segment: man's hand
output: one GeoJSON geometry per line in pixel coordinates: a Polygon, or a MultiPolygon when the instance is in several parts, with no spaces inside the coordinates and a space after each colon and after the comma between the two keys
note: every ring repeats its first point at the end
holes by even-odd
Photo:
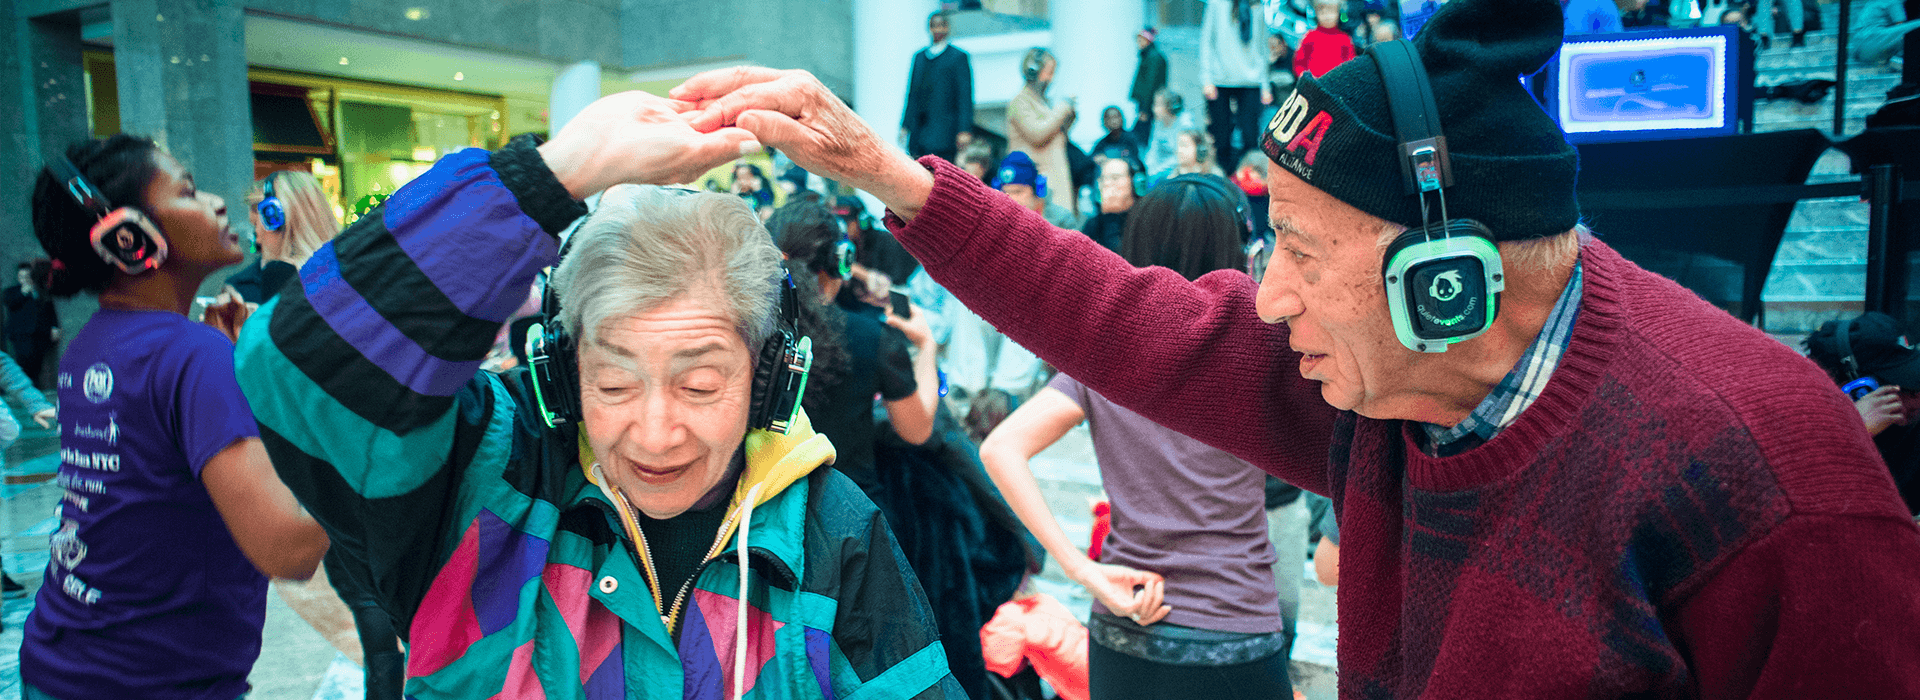
{"type": "Polygon", "coordinates": [[[1114,614],[1128,617],[1138,624],[1150,625],[1164,619],[1171,611],[1171,607],[1164,604],[1164,578],[1158,574],[1122,566],[1089,562],[1068,574],[1083,586],[1114,614]]]}
{"type": "Polygon", "coordinates": [[[42,428],[51,428],[54,422],[57,418],[57,409],[53,408],[49,408],[36,413],[32,415],[33,420],[42,428]]]}
{"type": "Polygon", "coordinates": [[[1203,85],[1203,97],[1207,100],[1213,100],[1217,99],[1218,95],[1217,87],[1213,85],[1209,84],[1207,85],[1203,85]]]}
{"type": "Polygon", "coordinates": [[[663,98],[639,91],[629,91],[603,97],[591,103],[565,125],[555,137],[538,149],[555,176],[576,199],[583,199],[617,184],[670,184],[691,182],[711,169],[760,148],[750,133],[735,128],[713,128],[697,132],[687,121],[694,111],[693,104],[663,98]]]}
{"type": "Polygon", "coordinates": [[[673,98],[698,104],[702,111],[689,115],[689,124],[697,131],[713,133],[735,124],[765,143],[786,153],[801,168],[873,194],[898,216],[909,220],[923,205],[934,184],[931,173],[898,150],[891,147],[837,97],[808,72],[797,70],[780,71],[762,67],[740,67],[710,71],[695,76],[669,92],[673,98]]]}
{"type": "Polygon", "coordinates": [[[1857,400],[1855,404],[1869,433],[1876,436],[1892,425],[1906,425],[1908,421],[1897,386],[1887,385],[1879,388],[1857,400]]]}

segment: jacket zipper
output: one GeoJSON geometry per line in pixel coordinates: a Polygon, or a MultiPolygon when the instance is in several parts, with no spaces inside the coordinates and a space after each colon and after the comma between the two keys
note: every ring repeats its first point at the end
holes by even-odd
{"type": "Polygon", "coordinates": [[[621,517],[623,526],[627,529],[630,538],[638,544],[643,571],[651,590],[655,592],[655,608],[670,635],[675,633],[680,611],[688,591],[704,569],[705,564],[713,559],[723,547],[725,541],[720,534],[726,532],[735,515],[731,513],[722,523],[713,543],[695,571],[694,576],[681,584],[670,609],[662,609],[661,586],[651,560],[650,546],[632,513],[631,506],[622,492],[617,489],[607,489],[614,495],[621,517]]]}

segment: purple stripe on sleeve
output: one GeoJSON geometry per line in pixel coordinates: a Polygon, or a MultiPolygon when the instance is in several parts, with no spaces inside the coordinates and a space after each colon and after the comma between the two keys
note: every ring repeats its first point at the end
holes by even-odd
{"type": "Polygon", "coordinates": [[[539,575],[544,567],[550,545],[548,541],[517,530],[489,510],[481,510],[477,518],[479,563],[471,586],[473,606],[482,634],[490,635],[510,625],[519,615],[521,595],[526,583],[539,575]]]}
{"type": "Polygon", "coordinates": [[[557,241],[521,210],[516,199],[488,165],[489,151],[469,149],[444,157],[430,175],[421,177],[422,186],[404,186],[386,202],[382,222],[408,257],[462,312],[476,319],[502,322],[526,300],[525,292],[536,271],[557,261],[557,241]]]}
{"type": "Polygon", "coordinates": [[[382,316],[355,290],[340,277],[333,247],[327,244],[315,252],[306,265],[308,272],[302,275],[302,285],[309,304],[340,337],[366,358],[412,391],[426,396],[451,396],[478,372],[481,361],[451,362],[431,355],[382,316]]]}

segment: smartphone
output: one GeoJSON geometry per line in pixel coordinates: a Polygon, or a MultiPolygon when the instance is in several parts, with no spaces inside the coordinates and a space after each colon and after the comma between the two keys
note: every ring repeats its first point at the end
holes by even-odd
{"type": "Polygon", "coordinates": [[[896,290],[889,292],[891,306],[893,314],[903,319],[907,319],[911,317],[911,301],[909,295],[896,290]]]}

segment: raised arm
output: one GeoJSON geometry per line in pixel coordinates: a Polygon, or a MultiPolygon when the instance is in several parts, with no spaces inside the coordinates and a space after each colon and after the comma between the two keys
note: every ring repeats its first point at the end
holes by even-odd
{"type": "Polygon", "coordinates": [[[300,282],[260,309],[242,331],[237,349],[238,375],[254,410],[265,446],[286,484],[352,554],[386,566],[424,568],[402,560],[439,550],[435,536],[458,482],[456,451],[476,449],[505,392],[474,378],[503,321],[524,302],[535,273],[557,260],[556,234],[587,211],[578,200],[619,182],[685,181],[739,154],[752,137],[739,129],[700,134],[689,128],[682,114],[689,106],[642,93],[623,93],[598,100],[575,117],[552,142],[540,146],[523,136],[495,153],[472,149],[448,156],[313,255],[302,269],[300,282]]]}
{"type": "Polygon", "coordinates": [[[1100,394],[1157,422],[1242,458],[1303,488],[1325,493],[1328,438],[1335,412],[1321,398],[1317,384],[1299,377],[1284,327],[1263,324],[1254,309],[1255,283],[1242,272],[1221,271],[1191,282],[1164,268],[1136,269],[1080,233],[1056,229],[956,168],[933,159],[917,163],[888,148],[817,81],[805,72],[742,68],[702,74],[676,90],[679,97],[707,100],[705,115],[693,121],[697,129],[737,123],[788,154],[809,171],[825,173],[876,195],[892,210],[895,235],[957,299],[1019,343],[1100,394]]]}
{"type": "Polygon", "coordinates": [[[917,305],[910,308],[911,318],[903,319],[888,310],[885,322],[891,327],[900,331],[915,349],[911,362],[912,374],[915,384],[913,393],[897,400],[887,400],[885,404],[889,419],[895,432],[905,441],[914,445],[922,445],[931,437],[939,398],[939,383],[937,363],[938,348],[928,322],[929,314],[917,305]]]}

